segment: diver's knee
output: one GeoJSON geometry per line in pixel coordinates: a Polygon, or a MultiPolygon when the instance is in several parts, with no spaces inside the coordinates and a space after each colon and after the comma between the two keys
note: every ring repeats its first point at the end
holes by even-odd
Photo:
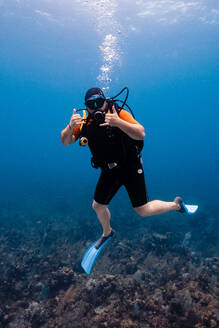
{"type": "Polygon", "coordinates": [[[94,200],[92,204],[92,207],[95,212],[98,212],[106,209],[107,205],[104,205],[99,203],[94,200]]]}

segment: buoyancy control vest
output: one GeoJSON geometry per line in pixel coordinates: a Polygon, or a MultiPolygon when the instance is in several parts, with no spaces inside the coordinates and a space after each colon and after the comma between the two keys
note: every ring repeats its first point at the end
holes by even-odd
{"type": "Polygon", "coordinates": [[[87,120],[87,123],[84,124],[81,131],[81,136],[87,138],[89,147],[91,152],[92,156],[91,162],[93,167],[97,168],[100,167],[103,169],[107,167],[111,163],[115,163],[119,166],[135,166],[137,163],[137,161],[140,157],[141,150],[143,149],[143,140],[135,140],[131,138],[121,130],[116,127],[104,126],[100,126],[93,121],[87,120]]]}

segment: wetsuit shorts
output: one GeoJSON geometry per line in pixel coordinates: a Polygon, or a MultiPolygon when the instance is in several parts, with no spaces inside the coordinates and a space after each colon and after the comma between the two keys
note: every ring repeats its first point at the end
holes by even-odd
{"type": "Polygon", "coordinates": [[[120,167],[115,167],[111,169],[102,169],[100,177],[96,186],[95,194],[94,196],[94,200],[99,203],[104,205],[108,205],[113,197],[122,185],[125,187],[127,191],[133,207],[141,206],[145,204],[149,201],[146,186],[143,167],[140,162],[134,167],[130,167],[126,166],[120,167]]]}

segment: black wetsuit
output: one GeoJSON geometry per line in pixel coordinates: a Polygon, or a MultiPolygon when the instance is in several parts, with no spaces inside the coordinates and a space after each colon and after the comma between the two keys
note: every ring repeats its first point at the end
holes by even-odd
{"type": "Polygon", "coordinates": [[[106,126],[99,126],[93,122],[89,122],[82,127],[81,136],[88,138],[88,145],[92,154],[92,165],[97,168],[101,167],[101,174],[95,189],[94,200],[101,204],[107,205],[121,186],[124,185],[128,193],[133,206],[136,207],[143,205],[148,202],[148,196],[145,183],[144,172],[140,153],[143,147],[143,140],[134,140],[118,128],[106,126]]]}

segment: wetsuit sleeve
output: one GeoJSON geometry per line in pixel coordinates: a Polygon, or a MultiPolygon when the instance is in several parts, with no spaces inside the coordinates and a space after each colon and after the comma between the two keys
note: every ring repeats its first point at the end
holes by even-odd
{"type": "Polygon", "coordinates": [[[119,113],[119,117],[124,120],[128,122],[129,123],[138,124],[140,123],[136,121],[131,114],[129,114],[126,110],[122,109],[121,110],[119,113]]]}
{"type": "Polygon", "coordinates": [[[74,135],[77,141],[78,137],[79,138],[81,130],[80,132],[80,125],[79,125],[75,128],[74,129],[72,135],[74,135]]]}

